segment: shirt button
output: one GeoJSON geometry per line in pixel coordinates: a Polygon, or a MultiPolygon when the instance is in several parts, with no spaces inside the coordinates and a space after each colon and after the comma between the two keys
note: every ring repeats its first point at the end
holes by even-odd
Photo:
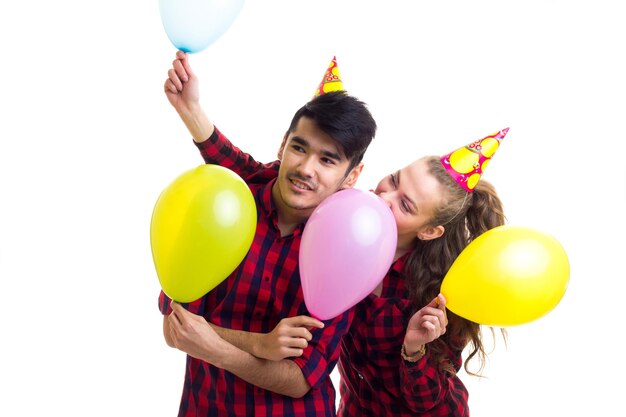
{"type": "Polygon", "coordinates": [[[264,279],[267,283],[268,282],[270,278],[267,276],[265,276],[264,279]]]}
{"type": "Polygon", "coordinates": [[[364,376],[360,373],[358,373],[358,377],[362,380],[364,379],[364,376]]]}
{"type": "Polygon", "coordinates": [[[256,313],[255,311],[255,316],[258,317],[262,316],[261,315],[261,312],[257,311],[256,313]]]}

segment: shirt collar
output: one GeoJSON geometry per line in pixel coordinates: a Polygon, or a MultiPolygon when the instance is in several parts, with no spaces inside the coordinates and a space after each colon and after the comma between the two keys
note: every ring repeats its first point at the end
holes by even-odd
{"type": "MultiPolygon", "coordinates": [[[[278,225],[278,215],[275,202],[272,197],[272,190],[273,186],[277,180],[277,178],[274,178],[261,188],[260,193],[260,200],[259,205],[262,211],[262,215],[264,215],[273,225],[277,231],[279,230],[278,225]]],[[[298,225],[291,236],[298,236],[302,234],[305,224],[305,222],[298,225]]]]}
{"type": "Polygon", "coordinates": [[[395,261],[393,263],[391,267],[392,271],[399,275],[402,274],[408,258],[412,250],[406,253],[399,258],[395,261]]]}

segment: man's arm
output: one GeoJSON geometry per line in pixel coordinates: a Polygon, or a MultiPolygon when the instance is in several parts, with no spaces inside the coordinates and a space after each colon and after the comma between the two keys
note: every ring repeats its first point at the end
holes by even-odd
{"type": "Polygon", "coordinates": [[[276,361],[258,358],[221,338],[203,317],[189,312],[177,303],[171,302],[172,313],[164,318],[164,334],[167,342],[171,341],[173,346],[195,358],[205,361],[230,372],[256,386],[284,395],[296,398],[302,397],[310,390],[310,386],[299,367],[292,361],[287,359],[276,361]]]}
{"type": "Polygon", "coordinates": [[[188,54],[181,51],[177,51],[176,58],[173,62],[164,85],[164,90],[169,102],[177,112],[188,129],[196,143],[201,143],[210,137],[214,130],[214,126],[204,112],[199,103],[199,83],[198,79],[192,70],[188,60],[188,54]]]}
{"type": "Polygon", "coordinates": [[[172,339],[170,330],[168,317],[170,317],[166,315],[164,316],[163,317],[163,332],[166,343],[169,347],[175,348],[176,347],[172,339]]]}
{"type": "Polygon", "coordinates": [[[169,102],[177,112],[192,136],[205,162],[209,164],[217,164],[232,170],[245,180],[264,171],[271,171],[267,174],[271,178],[275,177],[275,163],[262,164],[254,160],[252,156],[242,151],[236,147],[217,130],[202,108],[199,101],[199,80],[193,72],[189,63],[188,53],[178,51],[170,69],[164,85],[164,90],[169,102]]]}
{"type": "MultiPolygon", "coordinates": [[[[291,357],[301,356],[313,336],[311,330],[315,328],[323,328],[325,323],[308,316],[298,316],[282,319],[270,333],[259,333],[228,329],[209,323],[210,325],[221,338],[238,348],[259,358],[277,361],[291,357]]],[[[163,321],[163,331],[165,340],[168,346],[175,348],[170,332],[169,319],[165,314],[163,321]]]]}
{"type": "Polygon", "coordinates": [[[216,331],[219,336],[236,347],[259,358],[277,361],[287,358],[300,356],[308,345],[313,336],[311,330],[315,328],[324,328],[324,323],[311,317],[303,315],[282,319],[278,324],[270,333],[258,333],[222,328],[210,322],[211,327],[216,331]]]}

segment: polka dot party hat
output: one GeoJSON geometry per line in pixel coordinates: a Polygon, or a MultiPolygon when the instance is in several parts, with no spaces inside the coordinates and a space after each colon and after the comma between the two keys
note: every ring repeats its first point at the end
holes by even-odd
{"type": "Polygon", "coordinates": [[[506,128],[502,130],[494,133],[443,156],[440,159],[449,174],[455,179],[457,183],[467,191],[472,192],[502,141],[510,129],[506,128]]]}
{"type": "Polygon", "coordinates": [[[321,81],[314,94],[314,97],[333,91],[344,90],[339,71],[337,64],[336,57],[333,57],[321,81]]]}

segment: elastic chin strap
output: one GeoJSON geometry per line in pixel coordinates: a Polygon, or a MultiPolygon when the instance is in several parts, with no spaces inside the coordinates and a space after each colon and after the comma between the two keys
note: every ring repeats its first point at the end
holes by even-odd
{"type": "Polygon", "coordinates": [[[465,206],[466,200],[467,202],[468,197],[471,193],[470,192],[466,192],[462,203],[460,208],[457,212],[450,220],[443,224],[444,226],[450,223],[461,213],[465,206]]]}

